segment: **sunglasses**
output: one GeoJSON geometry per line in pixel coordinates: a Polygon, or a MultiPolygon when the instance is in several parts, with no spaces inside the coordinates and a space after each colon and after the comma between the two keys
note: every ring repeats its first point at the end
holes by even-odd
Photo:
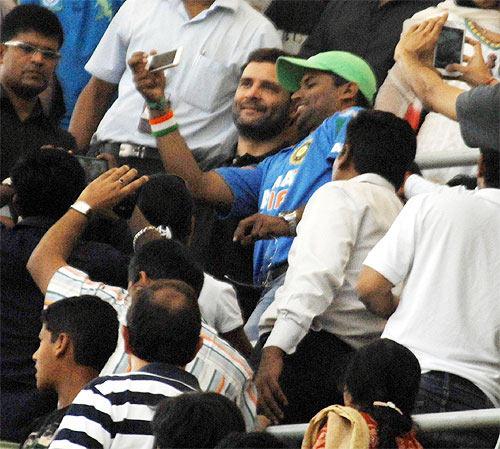
{"type": "Polygon", "coordinates": [[[60,52],[52,50],[40,48],[24,42],[20,41],[12,40],[13,41],[8,41],[3,44],[9,47],[15,47],[20,49],[26,54],[32,55],[38,53],[40,53],[44,58],[48,60],[55,61],[59,59],[61,55],[60,52]]]}

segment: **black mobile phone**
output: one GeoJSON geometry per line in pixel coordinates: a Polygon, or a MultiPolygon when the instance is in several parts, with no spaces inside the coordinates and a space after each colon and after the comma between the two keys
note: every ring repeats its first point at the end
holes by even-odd
{"type": "Polygon", "coordinates": [[[449,73],[445,69],[447,65],[454,63],[460,64],[463,60],[463,50],[465,34],[463,29],[446,26],[444,26],[441,33],[436,46],[434,61],[434,66],[443,74],[449,76],[457,76],[460,74],[456,72],[449,73]]]}
{"type": "Polygon", "coordinates": [[[91,157],[83,156],[79,155],[75,155],[76,158],[85,171],[85,175],[87,184],[94,180],[103,173],[108,170],[107,161],[91,157]]]}

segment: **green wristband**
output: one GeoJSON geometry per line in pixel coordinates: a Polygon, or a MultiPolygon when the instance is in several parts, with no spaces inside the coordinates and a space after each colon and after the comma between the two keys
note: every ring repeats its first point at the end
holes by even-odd
{"type": "Polygon", "coordinates": [[[154,110],[162,111],[166,109],[170,106],[170,103],[164,98],[163,98],[158,102],[145,101],[149,109],[154,110]]]}

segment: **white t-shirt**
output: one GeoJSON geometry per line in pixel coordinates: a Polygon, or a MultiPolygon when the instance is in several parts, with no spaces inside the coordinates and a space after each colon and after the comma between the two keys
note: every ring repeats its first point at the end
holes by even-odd
{"type": "Polygon", "coordinates": [[[198,301],[200,308],[201,314],[205,322],[222,334],[229,332],[239,327],[243,326],[243,320],[235,290],[230,284],[220,281],[205,273],[204,276],[204,283],[198,301]]]}
{"type": "Polygon", "coordinates": [[[356,349],[380,337],[385,324],[384,320],[370,313],[359,300],[354,288],[364,259],[372,247],[387,231],[403,206],[396,194],[394,188],[385,178],[369,172],[345,181],[336,181],[325,184],[314,193],[306,207],[289,254],[289,264],[284,285],[277,290],[275,300],[262,316],[259,326],[261,333],[272,330],[265,346],[278,346],[288,353],[294,352],[298,344],[310,329],[330,332],[356,349]]]}
{"type": "Polygon", "coordinates": [[[238,84],[242,67],[253,50],[264,47],[282,47],[280,36],[270,21],[242,0],[217,0],[206,10],[190,19],[181,0],[127,0],[115,16],[85,68],[95,77],[118,85],[118,97],[105,115],[98,127],[94,139],[101,141],[127,142],[156,147],[156,141],[152,136],[138,130],[140,116],[144,108],[144,100],[135,87],[127,61],[134,52],[155,50],[159,53],[184,47],[179,65],[168,70],[166,93],[170,98],[181,133],[203,169],[212,168],[219,165],[227,159],[236,140],[236,130],[233,123],[231,109],[234,93],[238,84]]]}
{"type": "Polygon", "coordinates": [[[417,356],[423,371],[436,370],[452,373],[469,380],[479,387],[497,407],[500,403],[500,189],[484,189],[473,191],[458,189],[448,189],[435,193],[417,195],[408,202],[386,235],[369,254],[364,263],[381,274],[393,284],[406,280],[399,305],[388,321],[382,336],[394,340],[407,347],[417,356]]]}

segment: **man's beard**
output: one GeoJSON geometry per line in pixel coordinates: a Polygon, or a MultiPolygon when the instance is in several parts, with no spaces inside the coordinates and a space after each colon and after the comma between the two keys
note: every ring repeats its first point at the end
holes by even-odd
{"type": "Polygon", "coordinates": [[[240,135],[250,140],[258,142],[269,140],[279,135],[285,128],[289,119],[289,105],[286,104],[279,107],[270,114],[268,114],[257,120],[251,123],[244,123],[240,121],[237,109],[233,105],[233,119],[240,135]]]}
{"type": "Polygon", "coordinates": [[[20,84],[13,85],[9,88],[19,97],[25,100],[31,100],[37,97],[41,93],[48,88],[48,82],[41,86],[36,87],[34,86],[28,86],[20,84]]]}

